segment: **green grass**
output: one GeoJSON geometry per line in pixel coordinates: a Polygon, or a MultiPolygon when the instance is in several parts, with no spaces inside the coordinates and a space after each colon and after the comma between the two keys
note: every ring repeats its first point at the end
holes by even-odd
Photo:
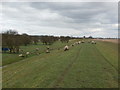
{"type": "Polygon", "coordinates": [[[87,44],[84,46],[83,46],[76,61],[75,61],[67,74],[63,79],[58,85],[58,87],[62,87],[67,88],[65,87],[76,88],[97,88],[95,87],[100,88],[106,88],[106,87],[108,88],[117,87],[117,71],[108,63],[106,61],[102,55],[98,51],[95,47],[95,45],[87,44]]]}
{"type": "Polygon", "coordinates": [[[11,54],[5,53],[3,54],[2,55],[2,66],[15,62],[23,59],[24,58],[17,56],[20,54],[11,54]]]}
{"type": "MultiPolygon", "coordinates": [[[[117,47],[113,47],[111,43],[106,43],[98,42],[96,45],[85,43],[71,47],[69,51],[64,52],[62,49],[60,50],[55,49],[48,54],[44,53],[38,56],[33,56],[25,59],[20,62],[15,63],[8,65],[7,66],[3,68],[3,88],[60,88],[58,87],[65,88],[114,88],[118,87],[118,75],[117,71],[114,67],[117,67],[116,64],[113,64],[113,62],[117,62],[116,61],[108,56],[111,55],[112,50],[111,52],[104,52],[107,50],[109,50],[104,46],[108,47],[108,46],[111,48],[111,47],[115,49],[117,47]]],[[[112,53],[115,54],[117,53],[112,53]]]]}
{"type": "Polygon", "coordinates": [[[98,42],[97,47],[98,48],[100,53],[108,60],[108,62],[112,64],[114,68],[115,67],[117,70],[118,68],[118,44],[109,42],[98,42]]]}
{"type": "MultiPolygon", "coordinates": [[[[3,66],[13,63],[26,59],[26,57],[22,58],[24,57],[19,57],[19,54],[13,54],[7,53],[3,53],[2,56],[2,66],[3,66]]],[[[30,45],[26,46],[22,46],[19,48],[24,50],[24,54],[26,52],[35,53],[36,52],[35,49],[38,48],[40,49],[39,53],[45,53],[46,48],[48,45],[44,45],[40,43],[36,44],[38,45],[30,45]]],[[[72,40],[68,43],[62,43],[59,41],[56,42],[51,45],[49,45],[52,50],[53,49],[63,48],[66,44],[69,45],[78,40],[72,40]]],[[[30,54],[27,58],[32,57],[30,56],[34,56],[37,54],[30,54]]]]}

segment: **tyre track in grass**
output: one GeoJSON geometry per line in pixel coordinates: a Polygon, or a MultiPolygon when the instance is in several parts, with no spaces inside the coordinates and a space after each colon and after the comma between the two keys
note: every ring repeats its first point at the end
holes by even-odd
{"type": "Polygon", "coordinates": [[[65,76],[70,70],[73,65],[77,59],[82,48],[82,45],[78,50],[78,51],[75,57],[67,66],[64,70],[63,72],[56,81],[55,86],[54,84],[53,88],[58,88],[60,83],[62,82],[65,76]]]}
{"type": "MultiPolygon", "coordinates": [[[[46,57],[46,55],[44,55],[40,58],[42,59],[44,58],[48,58],[49,56],[53,56],[52,52],[50,55],[49,53],[48,57],[46,57]]],[[[15,73],[8,79],[6,80],[8,81],[17,74],[15,73]]],[[[47,66],[45,65],[44,65],[40,68],[38,69],[41,70],[47,66]]],[[[17,69],[21,67],[25,65],[23,64],[19,66],[15,69],[17,69]]],[[[23,70],[24,68],[20,69],[15,72],[19,72],[23,70]]],[[[22,63],[22,61],[26,61],[24,60],[23,60],[20,62],[12,63],[14,64],[18,63],[22,63]]],[[[60,56],[58,55],[60,54],[56,55],[56,56],[60,56]]],[[[6,72],[8,71],[4,72],[5,75],[6,72]]],[[[59,52],[61,51],[56,51],[59,52]]],[[[38,59],[37,58],[37,60],[38,60],[38,59]]],[[[34,62],[35,62],[35,61],[34,60],[34,62]]],[[[32,61],[32,63],[33,63],[33,62],[32,61]]],[[[10,64],[9,63],[9,65],[10,65],[10,64]]]]}
{"type": "Polygon", "coordinates": [[[98,52],[103,58],[107,63],[109,63],[118,73],[118,70],[114,65],[110,63],[108,59],[102,54],[98,48],[94,45],[94,46],[98,52]]]}
{"type": "MultiPolygon", "coordinates": [[[[15,73],[8,79],[6,80],[8,81],[17,74],[15,73]]],[[[59,52],[59,53],[64,51],[60,50],[57,50],[54,52],[59,52]]],[[[49,56],[53,56],[55,54],[51,53],[49,54],[47,55],[49,56]]],[[[13,64],[20,63],[21,63],[25,60],[23,60],[20,62],[13,63],[13,64]]],[[[16,68],[22,67],[20,66],[24,66],[24,64],[20,65],[16,68]]],[[[23,70],[24,68],[21,69],[16,72],[19,72],[23,70]]],[[[45,64],[44,66],[40,68],[42,71],[42,68],[45,68],[45,64]]],[[[42,58],[46,57],[44,54],[42,58]]],[[[56,56],[60,56],[58,55],[60,54],[56,55],[56,56]]],[[[36,56],[35,55],[35,57],[36,57],[36,56]]],[[[37,55],[37,57],[38,57],[38,56],[37,55]]],[[[32,57],[31,56],[31,58],[32,58],[32,57]]],[[[28,61],[28,60],[27,59],[27,61],[28,61]]],[[[34,62],[35,62],[35,61],[34,60],[34,62]]],[[[9,65],[10,65],[10,64],[9,63],[9,65]]],[[[11,63],[11,65],[12,65],[12,64],[11,63]]],[[[6,72],[7,72],[7,71],[6,70],[6,72]]],[[[4,71],[4,73],[5,73],[5,72],[4,71]]]]}

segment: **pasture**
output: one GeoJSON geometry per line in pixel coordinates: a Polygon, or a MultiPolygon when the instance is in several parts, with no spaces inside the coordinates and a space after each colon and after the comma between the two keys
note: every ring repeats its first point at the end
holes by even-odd
{"type": "MultiPolygon", "coordinates": [[[[37,55],[34,53],[37,53],[35,49],[37,48],[41,49],[39,51],[40,54],[45,53],[46,47],[49,46],[50,46],[50,48],[54,50],[55,49],[62,48],[67,44],[65,43],[63,43],[59,41],[55,42],[54,44],[50,45],[44,45],[40,42],[36,45],[32,44],[34,45],[21,46],[20,48],[24,50],[24,52],[28,52],[33,53],[35,54],[30,54],[28,58],[32,56],[33,56],[37,55]]],[[[3,53],[2,55],[3,61],[2,62],[2,66],[3,66],[16,62],[20,61],[26,58],[25,56],[25,58],[21,57],[18,57],[19,54],[13,54],[7,53],[3,53]]],[[[72,40],[71,42],[67,43],[68,45],[72,44],[74,42],[78,40],[72,40]]],[[[21,51],[20,53],[22,53],[21,51]]]]}
{"type": "MultiPolygon", "coordinates": [[[[117,88],[118,86],[118,44],[111,42],[95,41],[98,43],[96,44],[92,44],[87,41],[84,42],[86,43],[82,43],[78,45],[76,45],[72,47],[67,51],[63,51],[63,47],[67,44],[65,43],[57,42],[50,46],[50,47],[54,49],[49,53],[44,53],[46,46],[44,45],[37,45],[21,46],[21,49],[22,48],[26,51],[32,52],[36,48],[40,48],[42,53],[39,55],[32,55],[26,58],[18,57],[18,54],[3,54],[3,60],[2,77],[2,82],[3,88],[117,88]],[[58,48],[62,48],[60,49],[58,51],[58,48]]],[[[70,45],[78,40],[73,40],[68,43],[68,45],[70,45]]]]}

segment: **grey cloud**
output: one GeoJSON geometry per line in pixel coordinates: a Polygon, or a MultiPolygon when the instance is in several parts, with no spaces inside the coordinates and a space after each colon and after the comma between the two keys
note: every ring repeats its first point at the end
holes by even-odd
{"type": "Polygon", "coordinates": [[[117,21],[117,18],[115,17],[116,15],[115,16],[117,9],[117,3],[109,2],[110,3],[96,2],[91,2],[87,3],[79,2],[78,3],[74,2],[75,3],[71,2],[67,3],[61,2],[62,3],[55,2],[57,3],[53,2],[55,3],[32,3],[31,6],[35,8],[40,10],[41,9],[49,9],[53,10],[53,11],[58,13],[64,16],[66,16],[70,18],[75,18],[73,19],[77,20],[77,22],[81,22],[92,21],[90,20],[96,16],[104,14],[106,14],[105,17],[106,18],[111,19],[111,21],[115,21],[113,22],[117,21]],[[78,21],[79,19],[81,21],[78,21]],[[114,20],[113,18],[114,16],[114,20]]]}
{"type": "Polygon", "coordinates": [[[81,2],[47,2],[11,2],[7,3],[7,2],[2,4],[3,8],[2,15],[3,13],[3,22],[0,24],[5,28],[14,28],[19,30],[21,32],[19,33],[27,32],[30,34],[52,34],[52,32],[55,35],[61,34],[62,35],[68,34],[64,32],[69,32],[69,35],[79,36],[80,35],[86,35],[103,36],[107,36],[109,31],[110,32],[112,33],[112,36],[117,37],[116,34],[117,27],[115,27],[111,26],[117,24],[118,14],[117,9],[117,3],[109,2],[83,2],[85,3],[81,2]],[[95,32],[98,30],[100,32],[95,32]]]}

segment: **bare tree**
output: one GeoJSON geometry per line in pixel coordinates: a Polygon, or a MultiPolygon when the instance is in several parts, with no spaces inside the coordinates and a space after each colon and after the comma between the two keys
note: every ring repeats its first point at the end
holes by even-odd
{"type": "Polygon", "coordinates": [[[9,30],[7,31],[2,33],[2,44],[3,42],[2,47],[10,48],[9,49],[11,54],[12,52],[16,53],[14,52],[19,52],[19,46],[21,45],[21,41],[19,40],[20,38],[20,36],[17,31],[13,30],[9,30]]]}
{"type": "Polygon", "coordinates": [[[59,39],[57,38],[59,37],[49,36],[45,35],[47,36],[41,36],[41,41],[42,43],[47,45],[47,44],[51,45],[52,44],[59,39]]]}
{"type": "Polygon", "coordinates": [[[63,42],[67,42],[68,43],[71,38],[68,36],[64,37],[66,36],[60,36],[60,40],[63,44],[63,42]]]}
{"type": "Polygon", "coordinates": [[[25,33],[21,35],[22,41],[22,43],[26,46],[31,43],[31,39],[29,35],[25,33]]]}

